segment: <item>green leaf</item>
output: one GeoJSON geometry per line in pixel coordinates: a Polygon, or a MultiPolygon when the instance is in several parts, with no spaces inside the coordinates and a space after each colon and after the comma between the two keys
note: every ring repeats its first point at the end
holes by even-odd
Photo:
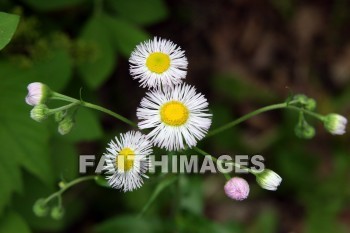
{"type": "Polygon", "coordinates": [[[26,3],[33,8],[37,9],[38,10],[45,11],[56,10],[64,8],[69,7],[76,5],[85,1],[86,0],[49,0],[51,1],[45,0],[22,0],[26,3]]]}
{"type": "Polygon", "coordinates": [[[66,138],[59,135],[52,140],[51,146],[53,165],[56,177],[65,180],[71,180],[75,179],[78,175],[79,159],[79,154],[73,144],[66,140],[66,138]]]}
{"type": "Polygon", "coordinates": [[[98,15],[89,20],[85,26],[81,34],[80,38],[82,41],[92,45],[94,49],[94,54],[78,65],[78,70],[83,79],[89,87],[94,89],[99,87],[106,80],[113,70],[113,69],[116,64],[116,59],[112,43],[109,29],[105,22],[103,15],[98,15]]]}
{"type": "Polygon", "coordinates": [[[75,124],[71,132],[65,136],[64,136],[67,140],[75,142],[82,141],[89,141],[98,139],[102,137],[103,133],[103,131],[98,118],[94,110],[84,108],[80,108],[77,113],[75,120],[75,124]]]}
{"type": "Polygon", "coordinates": [[[112,218],[98,225],[94,230],[98,233],[113,233],[117,232],[130,233],[140,233],[138,232],[146,233],[150,233],[165,232],[161,230],[161,222],[157,219],[142,218],[138,218],[135,216],[131,216],[125,215],[118,217],[112,218]]]}
{"type": "Polygon", "coordinates": [[[24,72],[26,72],[26,78],[32,82],[39,81],[48,85],[52,90],[59,91],[63,90],[69,81],[72,76],[73,63],[68,51],[64,50],[56,50],[51,51],[46,59],[35,61],[31,67],[27,70],[23,69],[24,72]]]}
{"type": "Polygon", "coordinates": [[[1,219],[0,224],[0,232],[7,233],[29,233],[31,232],[29,228],[23,218],[15,212],[11,211],[5,215],[4,218],[1,219]]]}
{"type": "Polygon", "coordinates": [[[112,10],[116,12],[119,16],[131,22],[142,25],[148,25],[156,23],[161,21],[165,19],[168,15],[168,11],[166,6],[163,0],[146,0],[148,1],[142,0],[109,0],[108,2],[112,10]]]}
{"type": "Polygon", "coordinates": [[[201,215],[203,212],[203,201],[204,203],[203,191],[202,178],[196,177],[191,176],[181,175],[179,181],[181,193],[181,197],[180,201],[181,209],[188,211],[194,214],[201,215]]]}
{"type": "Polygon", "coordinates": [[[17,15],[0,12],[0,50],[4,48],[10,41],[14,34],[17,28],[19,21],[19,16],[17,15]]]}
{"type": "Polygon", "coordinates": [[[25,104],[24,98],[27,94],[26,85],[26,74],[18,70],[18,67],[5,63],[0,63],[0,91],[1,95],[0,102],[0,140],[2,143],[2,148],[0,151],[0,163],[3,167],[2,172],[4,172],[5,188],[0,188],[0,211],[5,200],[9,202],[8,193],[19,189],[21,182],[19,182],[19,168],[23,167],[33,174],[48,185],[53,183],[53,177],[48,145],[49,136],[47,128],[42,124],[37,123],[30,118],[29,114],[31,107],[25,104]]]}
{"type": "Polygon", "coordinates": [[[146,40],[149,39],[149,35],[143,31],[139,28],[121,19],[105,16],[104,20],[111,34],[111,38],[114,43],[114,45],[117,49],[117,50],[121,52],[124,57],[128,59],[131,53],[135,48],[137,44],[146,40]]]}

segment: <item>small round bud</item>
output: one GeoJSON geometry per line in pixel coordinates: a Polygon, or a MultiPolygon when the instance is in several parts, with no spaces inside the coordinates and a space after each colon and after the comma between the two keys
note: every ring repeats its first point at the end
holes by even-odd
{"type": "Polygon", "coordinates": [[[51,217],[56,220],[58,220],[62,219],[62,218],[64,215],[64,211],[63,207],[59,206],[56,206],[52,208],[51,213],[51,217]]]}
{"type": "Polygon", "coordinates": [[[327,131],[334,135],[340,135],[345,134],[346,130],[347,120],[344,116],[338,114],[332,113],[333,114],[328,114],[324,119],[324,125],[327,131]]]}
{"type": "Polygon", "coordinates": [[[312,111],[316,109],[317,104],[315,100],[311,98],[308,98],[307,103],[306,101],[305,107],[306,109],[312,111]]]}
{"type": "Polygon", "coordinates": [[[49,110],[47,106],[43,104],[38,104],[40,105],[37,105],[32,109],[30,113],[30,117],[34,120],[38,122],[42,122],[44,120],[48,117],[48,114],[49,110]]]}
{"type": "Polygon", "coordinates": [[[277,190],[277,188],[280,184],[282,180],[282,179],[278,174],[273,171],[269,169],[265,169],[261,172],[257,173],[255,173],[257,182],[262,188],[273,191],[277,190]]]}
{"type": "Polygon", "coordinates": [[[38,199],[33,206],[33,211],[35,215],[39,217],[43,217],[47,215],[48,214],[48,210],[49,210],[47,205],[45,199],[38,199]]]}
{"type": "Polygon", "coordinates": [[[33,82],[35,83],[31,83],[27,86],[28,92],[28,93],[25,99],[26,103],[33,106],[44,103],[49,99],[52,94],[52,92],[48,86],[39,82],[33,82]]]}
{"type": "Polygon", "coordinates": [[[224,187],[225,193],[229,198],[240,201],[245,199],[248,197],[249,193],[250,190],[249,185],[245,179],[238,177],[234,177],[227,181],[224,187]]]}
{"type": "Polygon", "coordinates": [[[59,111],[54,113],[56,114],[54,115],[56,123],[57,122],[59,122],[63,120],[66,114],[66,112],[64,111],[59,111]]]}
{"type": "Polygon", "coordinates": [[[74,125],[74,120],[70,117],[66,117],[61,121],[59,123],[58,128],[58,132],[62,135],[68,134],[70,132],[74,125]]]}
{"type": "Polygon", "coordinates": [[[304,139],[310,139],[314,137],[315,135],[315,131],[314,127],[310,126],[305,120],[304,123],[301,125],[296,125],[295,129],[295,133],[297,137],[304,139]]]}
{"type": "Polygon", "coordinates": [[[58,183],[59,188],[61,188],[61,189],[65,187],[66,186],[65,182],[61,181],[58,183]]]}
{"type": "Polygon", "coordinates": [[[306,95],[302,94],[297,94],[299,95],[295,95],[293,99],[299,102],[300,104],[305,105],[307,103],[308,99],[308,97],[306,95]]]}

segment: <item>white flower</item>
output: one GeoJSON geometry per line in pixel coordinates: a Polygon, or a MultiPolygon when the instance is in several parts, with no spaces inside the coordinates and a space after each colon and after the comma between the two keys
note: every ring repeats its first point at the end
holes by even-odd
{"type": "Polygon", "coordinates": [[[106,164],[103,169],[106,170],[107,177],[106,177],[110,186],[117,189],[121,189],[125,192],[134,190],[142,186],[143,182],[143,177],[148,178],[145,174],[150,166],[148,155],[152,154],[152,144],[147,140],[145,135],[142,135],[140,132],[130,131],[124,134],[121,134],[119,138],[115,137],[108,145],[107,151],[109,151],[103,155],[106,157],[106,164]]]}
{"type": "Polygon", "coordinates": [[[273,191],[277,190],[277,188],[280,184],[282,180],[282,179],[278,174],[273,171],[269,169],[266,169],[261,172],[257,173],[255,173],[257,182],[262,188],[273,191]]]}
{"type": "Polygon", "coordinates": [[[39,82],[33,82],[35,83],[31,83],[27,86],[28,92],[28,94],[25,99],[26,103],[33,106],[40,104],[45,103],[48,97],[50,96],[51,92],[51,91],[48,86],[39,82]]]}
{"type": "Polygon", "coordinates": [[[130,64],[130,73],[133,79],[138,79],[141,84],[141,87],[146,87],[150,88],[164,86],[173,86],[182,83],[182,79],[186,78],[188,61],[180,47],[179,47],[171,41],[155,37],[153,40],[149,40],[138,45],[134,51],[133,51],[129,60],[130,64]]]}
{"type": "Polygon", "coordinates": [[[211,114],[208,113],[208,103],[205,97],[200,93],[196,93],[196,89],[189,85],[184,84],[176,86],[173,88],[166,88],[158,89],[148,92],[141,102],[140,106],[137,110],[137,116],[140,121],[138,125],[140,129],[152,129],[152,131],[147,135],[155,145],[171,151],[175,150],[184,149],[186,145],[190,147],[195,146],[198,140],[201,140],[206,134],[211,124],[211,114]]]}
{"type": "Polygon", "coordinates": [[[345,134],[347,122],[347,120],[344,116],[337,114],[332,113],[332,114],[327,115],[324,119],[324,125],[327,130],[332,134],[336,135],[340,135],[345,134]]]}

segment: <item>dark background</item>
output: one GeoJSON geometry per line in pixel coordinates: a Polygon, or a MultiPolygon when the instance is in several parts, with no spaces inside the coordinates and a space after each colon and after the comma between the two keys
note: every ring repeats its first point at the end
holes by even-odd
{"type": "MultiPolygon", "coordinates": [[[[323,114],[335,112],[349,117],[350,79],[350,2],[345,0],[325,1],[269,0],[192,0],[165,1],[159,0],[23,0],[19,1],[1,0],[0,7],[2,11],[21,15],[21,21],[13,40],[0,54],[0,233],[61,232],[107,233],[112,232],[267,232],[308,232],[327,233],[350,232],[349,135],[333,136],[326,132],[321,122],[307,118],[316,129],[316,136],[310,140],[298,139],[294,133],[294,127],[297,122],[297,113],[287,110],[268,112],[253,118],[238,126],[212,138],[204,140],[198,145],[215,156],[223,154],[264,155],[266,166],[282,176],[283,182],[276,192],[260,189],[252,175],[242,175],[250,182],[251,192],[247,200],[240,202],[234,201],[225,196],[223,189],[225,178],[219,174],[191,175],[177,174],[178,180],[163,190],[142,217],[136,217],[156,189],[174,175],[160,176],[152,175],[142,188],[132,193],[126,193],[98,186],[92,182],[83,183],[64,193],[63,200],[65,215],[61,221],[49,217],[39,218],[32,213],[33,202],[58,190],[57,183],[61,180],[69,181],[78,176],[78,154],[95,154],[100,156],[111,138],[132,128],[111,117],[88,109],[79,109],[74,130],[67,136],[58,135],[56,123],[51,118],[41,125],[29,118],[30,107],[24,103],[28,82],[39,81],[48,84],[53,90],[78,98],[81,87],[83,100],[99,104],[136,121],[136,109],[146,90],[138,86],[128,73],[128,57],[136,44],[154,36],[170,39],[186,51],[189,64],[186,82],[196,86],[208,99],[213,115],[213,129],[260,107],[285,101],[292,94],[303,93],[317,100],[317,111],[323,114]]],[[[60,106],[62,102],[52,102],[49,107],[60,106]]]]}

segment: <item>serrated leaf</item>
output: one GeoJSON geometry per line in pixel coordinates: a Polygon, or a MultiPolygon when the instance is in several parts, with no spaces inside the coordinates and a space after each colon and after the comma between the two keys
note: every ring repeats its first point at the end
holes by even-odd
{"type": "Polygon", "coordinates": [[[104,20],[110,31],[112,40],[114,44],[118,51],[120,51],[123,56],[128,59],[130,56],[131,52],[135,49],[136,45],[148,39],[149,39],[149,35],[145,32],[139,28],[133,25],[128,22],[121,19],[108,16],[104,16],[104,20]]]}
{"type": "Polygon", "coordinates": [[[33,8],[39,10],[45,11],[56,10],[64,8],[69,7],[76,5],[85,1],[86,0],[49,0],[51,1],[45,0],[22,0],[33,8]]]}
{"type": "Polygon", "coordinates": [[[142,0],[109,0],[108,2],[112,10],[116,12],[120,17],[126,19],[131,22],[142,25],[148,25],[159,22],[165,19],[168,15],[168,11],[166,6],[163,0],[146,0],[148,1],[142,0]]]}
{"type": "Polygon", "coordinates": [[[114,52],[109,29],[108,28],[105,23],[104,17],[102,15],[98,15],[89,20],[82,31],[80,39],[90,45],[94,48],[94,53],[92,57],[84,59],[86,60],[78,65],[78,70],[83,79],[89,87],[94,89],[100,86],[106,80],[113,70],[116,63],[116,58],[114,52]]]}
{"type": "Polygon", "coordinates": [[[0,50],[4,48],[10,41],[14,34],[17,28],[19,21],[19,16],[17,15],[0,12],[0,50]]]}
{"type": "Polygon", "coordinates": [[[22,217],[15,212],[13,211],[11,211],[7,213],[6,214],[1,220],[0,223],[0,232],[7,233],[30,233],[31,231],[26,223],[22,217]]]}

